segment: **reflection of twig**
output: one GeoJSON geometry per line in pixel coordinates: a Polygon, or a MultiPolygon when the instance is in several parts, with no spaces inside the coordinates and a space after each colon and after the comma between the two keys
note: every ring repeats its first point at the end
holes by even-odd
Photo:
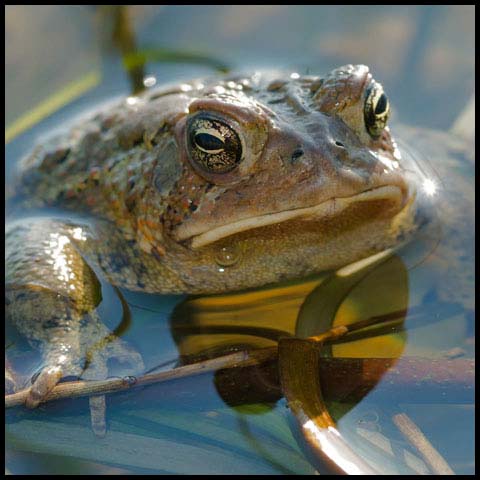
{"type": "MultiPolygon", "coordinates": [[[[407,313],[406,309],[399,310],[371,317],[367,319],[355,322],[346,326],[348,330],[347,334],[337,339],[331,341],[332,344],[339,344],[371,337],[402,332],[405,328],[404,323],[407,313]]],[[[455,305],[444,305],[446,306],[433,316],[426,311],[424,307],[420,306],[409,308],[408,312],[409,320],[409,330],[426,326],[464,312],[462,308],[455,305]]]]}
{"type": "Polygon", "coordinates": [[[416,448],[424,460],[429,466],[433,473],[441,475],[456,475],[445,460],[435,448],[431,444],[415,423],[404,413],[400,413],[393,416],[392,420],[405,438],[416,448]]]}

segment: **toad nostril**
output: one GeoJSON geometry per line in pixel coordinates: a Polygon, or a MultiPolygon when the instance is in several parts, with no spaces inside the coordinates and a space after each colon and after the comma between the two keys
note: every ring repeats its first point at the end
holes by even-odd
{"type": "Polygon", "coordinates": [[[335,143],[338,147],[345,148],[345,145],[341,142],[339,141],[335,141],[335,143]]]}
{"type": "Polygon", "coordinates": [[[304,151],[300,148],[298,148],[292,153],[290,163],[293,164],[302,156],[304,155],[304,151]]]}

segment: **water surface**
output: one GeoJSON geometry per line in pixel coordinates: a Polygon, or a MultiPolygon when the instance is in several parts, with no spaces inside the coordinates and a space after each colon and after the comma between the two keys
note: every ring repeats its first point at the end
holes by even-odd
{"type": "MultiPolygon", "coordinates": [[[[368,6],[236,6],[131,6],[127,12],[138,50],[176,51],[181,61],[149,61],[142,65],[141,74],[160,83],[213,74],[223,65],[242,71],[270,68],[318,75],[345,63],[367,63],[388,94],[394,111],[392,121],[447,131],[470,99],[474,86],[474,7],[368,6]]],[[[271,330],[307,337],[329,326],[403,310],[403,325],[384,334],[332,346],[323,354],[336,357],[403,357],[444,358],[460,347],[462,359],[474,358],[473,274],[451,299],[438,292],[439,259],[425,255],[435,242],[447,241],[437,232],[429,232],[422,240],[405,249],[353,287],[334,277],[337,305],[326,304],[330,315],[319,318],[318,309],[325,304],[326,280],[321,276],[254,292],[211,297],[161,296],[120,292],[128,306],[129,316],[113,288],[103,284],[101,316],[143,355],[147,369],[166,370],[201,355],[215,355],[235,349],[275,345],[271,330]]],[[[264,386],[273,380],[263,372],[246,392],[243,378],[212,373],[108,396],[108,435],[104,440],[95,439],[90,429],[87,399],[65,400],[44,405],[32,412],[19,407],[6,412],[6,463],[12,473],[43,473],[47,474],[184,473],[310,474],[316,472],[297,439],[284,398],[264,386]]],[[[11,137],[6,145],[7,186],[15,163],[43,136],[106,101],[130,94],[134,82],[121,61],[119,44],[111,43],[112,12],[90,7],[52,6],[10,6],[6,7],[6,124],[11,137]],[[38,106],[66,87],[79,84],[86,86],[80,96],[66,94],[48,116],[38,114],[38,106]],[[18,121],[32,116],[34,110],[39,118],[26,128],[18,121]]],[[[384,473],[429,473],[420,454],[400,434],[392,422],[394,413],[408,413],[456,473],[473,474],[473,404],[460,395],[449,402],[421,390],[410,397],[391,397],[387,378],[358,403],[329,398],[327,404],[342,433],[361,454],[384,473]]],[[[27,376],[38,367],[38,355],[7,325],[6,349],[19,370],[27,376]]],[[[473,182],[473,165],[465,161],[458,173],[473,182]]],[[[463,233],[466,253],[474,237],[473,229],[463,233]]],[[[466,262],[473,268],[473,252],[466,262]]]]}

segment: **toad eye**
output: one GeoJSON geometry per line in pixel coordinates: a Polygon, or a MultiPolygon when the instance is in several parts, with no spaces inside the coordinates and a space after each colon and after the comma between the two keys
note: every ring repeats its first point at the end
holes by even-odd
{"type": "Polygon", "coordinates": [[[221,152],[225,148],[225,144],[223,139],[216,130],[198,129],[195,134],[194,139],[195,145],[202,151],[206,153],[213,154],[217,154],[221,152]]]}
{"type": "Polygon", "coordinates": [[[367,91],[364,110],[364,117],[366,129],[371,136],[375,138],[379,136],[385,127],[389,116],[390,110],[388,99],[383,90],[382,86],[375,82],[367,91]]]}
{"type": "Polygon", "coordinates": [[[242,154],[242,148],[240,139],[235,130],[224,121],[205,113],[192,117],[187,123],[187,146],[190,159],[204,171],[215,173],[225,173],[231,171],[238,165],[241,160],[242,154]]]}

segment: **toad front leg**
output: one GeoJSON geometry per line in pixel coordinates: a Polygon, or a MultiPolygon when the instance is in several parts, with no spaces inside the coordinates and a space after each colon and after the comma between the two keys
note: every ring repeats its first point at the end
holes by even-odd
{"type": "MultiPolygon", "coordinates": [[[[38,346],[42,352],[43,364],[40,372],[31,385],[26,405],[31,408],[35,408],[64,376],[80,376],[85,379],[103,379],[108,375],[107,361],[112,358],[130,365],[128,374],[137,374],[143,367],[141,356],[109,331],[99,318],[96,309],[101,300],[101,286],[95,273],[82,256],[81,247],[81,229],[48,219],[37,218],[18,221],[6,229],[6,316],[33,346],[38,346]]],[[[90,398],[92,426],[95,433],[100,436],[105,435],[105,400],[104,395],[90,398]]]]}

